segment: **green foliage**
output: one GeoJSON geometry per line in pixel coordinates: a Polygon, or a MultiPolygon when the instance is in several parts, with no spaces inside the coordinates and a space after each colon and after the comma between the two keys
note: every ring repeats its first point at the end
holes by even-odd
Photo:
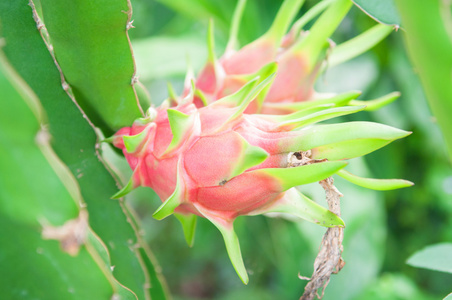
{"type": "Polygon", "coordinates": [[[452,63],[452,24],[451,15],[452,5],[447,2],[436,0],[427,2],[421,1],[411,1],[397,0],[397,2],[406,32],[405,39],[408,52],[413,63],[417,70],[425,91],[431,109],[437,121],[443,132],[443,135],[446,142],[450,158],[452,161],[452,124],[449,119],[452,112],[452,81],[451,77],[452,63]]]}
{"type": "Polygon", "coordinates": [[[452,273],[452,243],[444,243],[442,244],[437,244],[429,246],[419,251],[414,254],[407,260],[407,264],[416,267],[425,268],[433,270],[445,272],[452,273]]]}
{"type": "Polygon", "coordinates": [[[363,0],[352,0],[355,4],[367,14],[373,18],[377,21],[384,24],[390,25],[394,25],[400,28],[401,24],[401,20],[396,7],[395,2],[398,1],[390,0],[381,0],[377,1],[363,0]]]}

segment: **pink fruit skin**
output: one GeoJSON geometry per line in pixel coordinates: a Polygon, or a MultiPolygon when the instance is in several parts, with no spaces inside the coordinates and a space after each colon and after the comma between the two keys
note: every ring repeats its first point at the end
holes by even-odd
{"type": "Polygon", "coordinates": [[[272,122],[263,119],[256,115],[243,115],[225,125],[225,121],[233,114],[233,109],[217,109],[210,106],[198,109],[192,104],[177,107],[178,111],[195,114],[197,121],[192,128],[187,128],[190,134],[180,147],[168,153],[164,153],[173,137],[166,109],[157,109],[157,116],[154,121],[144,125],[136,123],[131,127],[119,130],[115,136],[114,145],[122,150],[131,167],[135,171],[133,176],[134,186],[146,186],[152,188],[164,202],[175,190],[178,176],[182,179],[184,188],[184,200],[177,210],[178,212],[204,215],[196,207],[202,207],[204,213],[208,211],[218,218],[229,221],[240,215],[244,215],[272,204],[285,194],[279,180],[265,174],[251,171],[263,168],[286,167],[287,152],[282,149],[288,138],[298,134],[294,132],[284,132],[272,131],[275,126],[272,122]],[[267,152],[268,156],[263,162],[246,170],[236,176],[232,175],[238,163],[243,158],[245,142],[259,147],[267,152]],[[144,143],[133,153],[127,152],[122,137],[129,135],[136,135],[146,128],[150,129],[144,143]]]}
{"type": "MultiPolygon", "coordinates": [[[[292,36],[287,36],[283,41],[283,47],[278,48],[271,40],[259,39],[247,45],[238,51],[229,51],[217,61],[207,63],[196,80],[196,87],[205,94],[210,103],[238,91],[247,81],[241,76],[252,74],[258,71],[267,64],[275,61],[279,67],[274,81],[268,94],[265,96],[264,105],[260,107],[254,102],[247,108],[246,113],[285,114],[292,112],[270,106],[266,107],[265,103],[289,103],[306,101],[313,99],[314,94],[314,90],[313,86],[318,72],[320,63],[312,70],[308,67],[307,59],[302,52],[294,51],[291,47],[295,40],[292,36]]],[[[198,107],[205,106],[202,102],[195,99],[194,103],[198,107]]]]}

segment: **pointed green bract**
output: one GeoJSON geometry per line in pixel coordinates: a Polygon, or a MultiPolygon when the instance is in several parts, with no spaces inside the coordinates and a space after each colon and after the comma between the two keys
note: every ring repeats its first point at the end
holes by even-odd
{"type": "Polygon", "coordinates": [[[256,78],[258,78],[258,83],[262,82],[264,80],[270,76],[274,73],[278,72],[277,71],[278,66],[276,62],[272,62],[267,64],[260,69],[256,72],[252,74],[239,75],[243,80],[247,82],[252,80],[256,78]]]}
{"type": "Polygon", "coordinates": [[[338,216],[332,212],[314,202],[294,188],[287,190],[283,198],[276,202],[275,204],[263,212],[267,213],[272,212],[285,213],[293,215],[314,223],[327,227],[344,227],[345,225],[344,221],[338,216]]]}
{"type": "Polygon", "coordinates": [[[232,19],[231,26],[229,34],[229,39],[226,48],[225,52],[236,49],[238,46],[238,34],[241,20],[246,3],[246,0],[239,0],[234,11],[234,13],[232,19]]]}
{"type": "Polygon", "coordinates": [[[308,115],[300,118],[295,118],[291,120],[287,120],[278,124],[278,128],[288,127],[292,129],[300,128],[301,127],[316,123],[336,117],[350,114],[358,112],[364,110],[366,106],[346,106],[342,107],[337,107],[323,110],[308,115]]]}
{"type": "Polygon", "coordinates": [[[179,220],[182,225],[185,239],[189,247],[192,247],[194,243],[195,232],[197,220],[197,216],[192,214],[186,215],[184,214],[174,213],[174,216],[179,220]]]}
{"type": "MultiPolygon", "coordinates": [[[[247,75],[243,75],[242,77],[247,81],[252,79],[253,77],[258,76],[263,81],[277,72],[278,65],[274,62],[268,64],[263,67],[257,72],[255,74],[247,75]]],[[[269,84],[263,88],[256,98],[257,104],[257,112],[261,109],[266,96],[271,86],[271,84],[269,84]]],[[[260,83],[261,81],[257,82],[260,83]]]]}
{"type": "Polygon", "coordinates": [[[349,105],[366,105],[365,111],[374,111],[379,109],[391,103],[401,96],[400,92],[393,92],[389,94],[388,94],[376,99],[370,100],[354,100],[350,101],[349,105]]]}
{"type": "Polygon", "coordinates": [[[355,139],[349,140],[333,143],[318,147],[312,149],[312,158],[317,159],[340,160],[353,158],[363,156],[379,149],[389,144],[392,140],[381,139],[373,138],[369,138],[359,139],[355,139]]]}
{"type": "Polygon", "coordinates": [[[248,96],[253,90],[259,82],[259,77],[257,77],[249,81],[239,90],[233,94],[227,96],[219,100],[218,100],[211,104],[213,106],[218,106],[235,107],[240,105],[248,96]]]}
{"type": "Polygon", "coordinates": [[[382,24],[378,24],[370,29],[354,38],[347,41],[339,45],[332,50],[332,54],[328,59],[328,67],[333,67],[349,60],[367,51],[377,44],[385,38],[392,32],[394,28],[390,26],[382,24]]]}
{"type": "Polygon", "coordinates": [[[309,101],[288,103],[265,103],[266,107],[278,109],[282,109],[286,111],[291,111],[296,112],[305,109],[322,105],[328,105],[333,104],[339,106],[345,105],[351,101],[351,100],[355,99],[361,95],[361,91],[349,91],[351,92],[346,92],[330,98],[310,100],[309,101]]]}
{"type": "Polygon", "coordinates": [[[169,82],[168,81],[167,86],[168,96],[171,101],[177,102],[178,98],[178,97],[171,83],[169,82]]]}
{"type": "Polygon", "coordinates": [[[309,31],[309,34],[297,44],[293,46],[292,51],[304,53],[308,59],[309,68],[311,71],[316,64],[317,64],[318,58],[322,50],[327,44],[328,39],[336,29],[349,10],[352,4],[351,0],[337,0],[330,5],[326,11],[322,14],[309,31]]]}
{"type": "Polygon", "coordinates": [[[207,39],[208,51],[208,63],[214,64],[216,60],[215,52],[214,50],[215,46],[214,29],[214,24],[213,19],[210,19],[209,22],[207,39]]]}
{"type": "Polygon", "coordinates": [[[260,81],[258,85],[249,93],[246,96],[237,108],[233,115],[225,122],[228,123],[236,119],[241,116],[251,102],[252,101],[273,81],[275,77],[275,73],[274,73],[269,76],[264,79],[265,80],[260,81]]]}
{"type": "Polygon", "coordinates": [[[177,168],[177,181],[175,189],[173,193],[163,203],[154,213],[153,216],[155,219],[160,220],[167,217],[172,214],[173,214],[174,210],[184,201],[185,187],[184,182],[181,173],[181,161],[179,161],[177,168]]]}
{"type": "Polygon", "coordinates": [[[195,93],[196,89],[195,87],[195,83],[193,79],[188,79],[189,77],[188,73],[187,76],[186,81],[189,80],[190,80],[187,86],[189,86],[190,87],[189,92],[178,104],[192,103],[195,93]]]}
{"type": "Polygon", "coordinates": [[[245,139],[241,138],[243,143],[242,154],[237,162],[235,162],[235,165],[230,176],[227,180],[228,180],[236,176],[241,174],[248,169],[257,165],[265,161],[265,159],[270,155],[266,151],[259,147],[250,145],[245,139]]]}
{"type": "Polygon", "coordinates": [[[191,130],[193,126],[195,119],[195,114],[187,115],[179,111],[172,109],[167,109],[168,118],[173,136],[172,140],[168,147],[162,155],[165,155],[178,148],[185,140],[188,134],[191,130]]]}
{"type": "Polygon", "coordinates": [[[402,188],[409,187],[414,185],[414,183],[406,180],[398,179],[380,179],[368,178],[360,177],[349,172],[345,170],[340,170],[337,174],[343,178],[347,180],[352,183],[365,188],[384,191],[385,190],[392,190],[402,188]]]}
{"type": "Polygon", "coordinates": [[[218,100],[211,104],[213,106],[239,107],[238,111],[234,115],[235,117],[231,118],[231,120],[242,113],[248,106],[250,102],[258,96],[262,98],[258,100],[262,102],[265,95],[265,88],[268,88],[275,75],[274,75],[277,69],[277,64],[273,62],[268,64],[263,67],[257,72],[253,74],[247,75],[243,75],[237,76],[248,82],[236,92],[223,98],[218,100]]]}
{"type": "Polygon", "coordinates": [[[151,128],[156,126],[148,126],[144,129],[138,134],[131,136],[125,135],[121,138],[123,138],[124,145],[128,153],[134,153],[139,150],[144,143],[148,140],[148,135],[151,128]]]}
{"type": "Polygon", "coordinates": [[[223,237],[229,257],[233,266],[243,283],[246,284],[249,282],[248,274],[244,265],[242,257],[238,238],[233,228],[232,222],[227,221],[220,219],[212,218],[212,214],[202,207],[195,204],[195,206],[201,214],[215,225],[221,233],[223,237]]]}
{"type": "Polygon", "coordinates": [[[183,197],[183,192],[179,185],[177,185],[175,190],[171,196],[167,199],[164,202],[154,213],[153,216],[155,219],[160,220],[165,218],[172,214],[173,214],[174,210],[182,203],[183,197]]]}
{"type": "Polygon", "coordinates": [[[298,35],[305,25],[313,19],[328,7],[334,0],[325,0],[320,2],[306,12],[300,19],[295,22],[291,29],[294,35],[298,35]]]}
{"type": "Polygon", "coordinates": [[[259,115],[263,118],[271,121],[278,124],[285,122],[290,122],[291,120],[298,119],[323,110],[334,107],[335,106],[332,102],[331,104],[319,104],[318,106],[314,106],[299,110],[299,111],[284,115],[275,115],[265,114],[259,115]]]}
{"type": "Polygon", "coordinates": [[[126,185],[119,191],[110,198],[114,199],[118,199],[125,196],[125,195],[129,193],[135,188],[134,185],[133,180],[133,176],[132,176],[126,185]]]}
{"type": "Polygon", "coordinates": [[[372,139],[387,140],[388,142],[405,137],[411,133],[406,131],[382,124],[370,122],[363,122],[350,122],[338,124],[326,124],[313,126],[299,131],[304,133],[300,138],[299,149],[291,151],[297,151],[301,150],[306,151],[317,147],[350,140],[363,139],[372,139]]]}
{"type": "Polygon", "coordinates": [[[195,91],[195,95],[200,99],[204,106],[207,106],[209,102],[207,98],[201,90],[197,89],[195,91]]]}
{"type": "Polygon", "coordinates": [[[291,23],[297,14],[300,8],[304,2],[304,0],[285,0],[282,5],[277,14],[269,30],[265,34],[262,38],[265,39],[272,39],[276,45],[279,45],[282,39],[286,33],[291,23]]]}
{"type": "Polygon", "coordinates": [[[310,183],[322,180],[334,174],[339,170],[343,168],[347,165],[347,162],[339,161],[332,162],[323,162],[300,166],[296,167],[286,168],[269,168],[250,171],[249,173],[254,172],[257,174],[264,174],[268,176],[272,177],[280,182],[282,191],[285,191],[291,188],[296,186],[310,183]]]}
{"type": "Polygon", "coordinates": [[[225,242],[227,252],[235,270],[244,284],[248,284],[249,278],[245,267],[243,261],[238,238],[231,224],[231,228],[224,227],[218,223],[213,222],[216,227],[218,228],[222,235],[225,242]]]}

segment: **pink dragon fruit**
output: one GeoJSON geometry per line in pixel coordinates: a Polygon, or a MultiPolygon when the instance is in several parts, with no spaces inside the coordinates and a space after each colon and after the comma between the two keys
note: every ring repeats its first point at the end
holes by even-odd
{"type": "MultiPolygon", "coordinates": [[[[380,24],[359,36],[337,47],[332,47],[332,43],[327,40],[337,27],[352,5],[350,0],[326,0],[321,2],[309,11],[293,25],[291,30],[286,34],[288,28],[302,4],[303,0],[285,0],[269,31],[253,42],[236,51],[238,24],[246,1],[241,0],[238,5],[233,20],[229,43],[223,56],[218,61],[214,54],[212,22],[209,28],[208,40],[209,50],[208,62],[201,71],[196,81],[196,86],[204,95],[195,97],[194,102],[198,108],[235,92],[248,81],[256,76],[258,71],[265,65],[272,62],[277,62],[279,70],[269,91],[265,95],[258,98],[248,107],[246,113],[261,113],[284,114],[296,111],[304,106],[302,102],[325,98],[325,95],[319,94],[314,91],[314,82],[325,65],[332,66],[352,58],[366,51],[385,37],[392,31],[392,27],[380,24]],[[326,9],[309,31],[305,32],[301,30],[309,21],[326,9]]],[[[372,109],[374,105],[381,105],[397,99],[396,95],[391,94],[373,103],[367,102],[368,109],[372,109]]],[[[187,84],[185,93],[191,88],[187,84]]],[[[355,98],[360,94],[356,93],[355,98]]]]}
{"type": "MultiPolygon", "coordinates": [[[[193,242],[196,215],[209,219],[222,233],[233,266],[244,283],[249,281],[242,259],[238,240],[233,228],[233,221],[237,216],[261,214],[271,212],[288,213],[326,227],[345,226],[341,218],[301,194],[295,187],[324,179],[338,172],[347,164],[344,160],[369,153],[410,133],[387,126],[368,122],[356,122],[337,124],[315,125],[316,122],[363,110],[363,106],[326,107],[321,105],[284,116],[274,115],[243,114],[251,102],[267,90],[275,76],[271,75],[265,78],[254,78],[235,93],[198,109],[193,103],[195,90],[170,109],[167,101],[157,108],[150,108],[146,118],[137,119],[132,126],[119,130],[113,138],[114,145],[121,149],[134,172],[130,182],[114,196],[121,197],[138,186],[151,187],[164,202],[153,215],[160,220],[174,213],[182,222],[188,244],[193,242]]],[[[268,65],[264,74],[276,66],[268,65]]]]}

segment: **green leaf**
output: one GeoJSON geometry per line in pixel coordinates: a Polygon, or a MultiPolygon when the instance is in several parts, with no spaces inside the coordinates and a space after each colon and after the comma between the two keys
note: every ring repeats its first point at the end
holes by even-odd
{"type": "Polygon", "coordinates": [[[40,0],[44,22],[50,36],[54,53],[66,80],[72,88],[75,98],[84,111],[95,125],[104,129],[104,134],[109,134],[122,127],[131,125],[133,120],[143,115],[134,89],[136,81],[134,63],[127,32],[130,27],[132,9],[129,0],[122,0],[113,2],[105,0],[95,1],[83,0],[75,2],[64,2],[56,0],[40,0]]]}
{"type": "Polygon", "coordinates": [[[412,1],[396,0],[402,19],[404,28],[406,29],[405,40],[406,47],[410,58],[416,71],[420,78],[426,94],[432,112],[438,124],[442,131],[448,150],[450,161],[452,161],[452,122],[450,122],[450,117],[452,113],[452,82],[451,77],[452,55],[452,33],[450,19],[446,14],[452,10],[450,4],[446,1],[433,0],[431,1],[412,1]]]}
{"type": "MultiPolygon", "coordinates": [[[[145,297],[146,291],[143,287],[150,284],[146,279],[145,275],[147,271],[141,261],[140,246],[135,230],[129,221],[133,219],[122,201],[113,201],[109,198],[117,191],[116,183],[107,170],[96,148],[96,136],[93,129],[76,106],[62,88],[60,74],[36,27],[28,1],[0,1],[0,18],[2,22],[2,33],[6,41],[5,52],[10,62],[38,96],[47,113],[49,130],[52,136],[52,144],[55,151],[62,161],[67,165],[79,184],[82,196],[86,203],[89,214],[89,225],[100,238],[107,247],[110,255],[111,264],[115,266],[113,274],[120,283],[134,292],[140,299],[145,297]],[[135,245],[131,251],[131,244],[135,245]]],[[[9,124],[17,124],[17,119],[9,120],[9,124]]]]}
{"type": "Polygon", "coordinates": [[[415,184],[407,180],[397,179],[379,179],[359,177],[344,170],[341,170],[337,172],[338,175],[356,185],[375,190],[391,190],[396,189],[413,186],[415,184]]]}
{"type": "Polygon", "coordinates": [[[322,180],[332,175],[342,168],[348,164],[345,162],[341,162],[338,161],[334,162],[323,162],[300,166],[296,167],[286,168],[269,168],[254,170],[247,173],[261,174],[266,175],[272,177],[280,182],[282,191],[284,191],[296,186],[310,183],[322,180]]]}
{"type": "Polygon", "coordinates": [[[384,39],[386,37],[393,31],[393,27],[382,24],[378,24],[370,29],[354,38],[347,41],[333,48],[331,55],[328,58],[328,63],[327,67],[333,67],[349,60],[367,51],[384,39]]]}
{"type": "MultiPolygon", "coordinates": [[[[377,1],[367,0],[352,0],[358,8],[359,8],[371,17],[377,21],[383,24],[390,25],[395,25],[399,28],[401,25],[401,19],[395,5],[394,0],[381,0],[377,1]]],[[[410,6],[413,6],[412,1],[410,6]]]]}
{"type": "Polygon", "coordinates": [[[422,268],[443,272],[452,273],[452,243],[442,243],[428,246],[421,250],[415,253],[410,257],[408,258],[407,263],[412,266],[422,268]]]}
{"type": "Polygon", "coordinates": [[[293,188],[286,191],[284,196],[273,205],[262,211],[257,212],[253,212],[253,214],[257,214],[274,212],[285,213],[293,215],[314,223],[327,227],[344,227],[345,225],[344,221],[334,213],[312,201],[312,200],[302,194],[294,188],[293,188]]]}

